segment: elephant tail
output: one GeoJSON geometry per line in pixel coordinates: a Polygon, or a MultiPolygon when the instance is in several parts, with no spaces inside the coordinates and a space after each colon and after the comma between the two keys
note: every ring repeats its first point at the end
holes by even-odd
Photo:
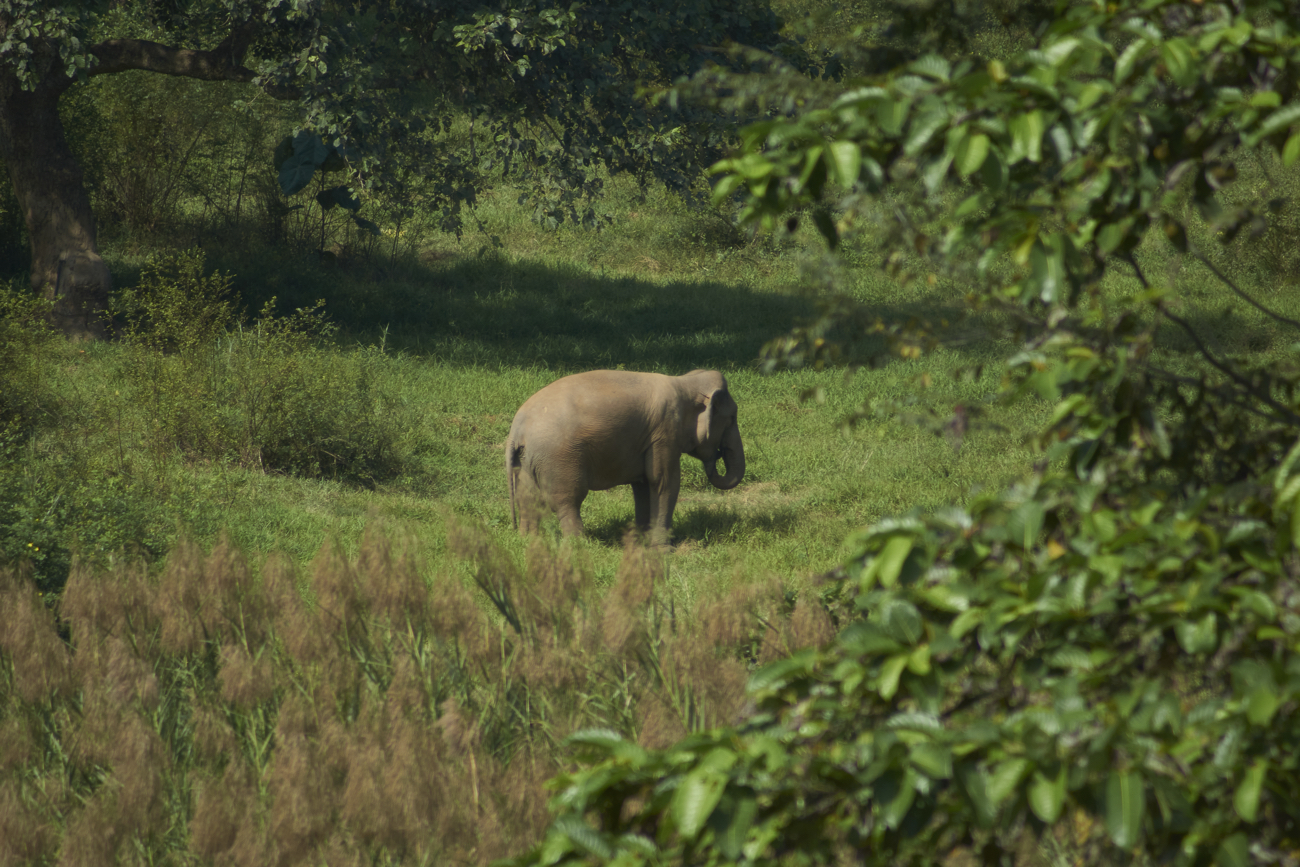
{"type": "Polygon", "coordinates": [[[512,437],[506,444],[506,469],[508,484],[512,523],[515,529],[519,527],[517,501],[517,478],[522,466],[523,446],[516,444],[512,437]]]}

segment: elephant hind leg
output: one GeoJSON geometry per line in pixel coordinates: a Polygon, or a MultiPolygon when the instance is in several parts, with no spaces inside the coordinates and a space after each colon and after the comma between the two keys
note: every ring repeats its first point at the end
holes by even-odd
{"type": "Polygon", "coordinates": [[[581,490],[561,493],[553,496],[553,504],[554,510],[559,520],[561,530],[565,535],[580,536],[584,534],[584,527],[581,519],[580,510],[581,505],[588,491],[581,490]]]}
{"type": "Polygon", "coordinates": [[[519,531],[524,534],[536,533],[539,528],[542,515],[546,505],[543,494],[532,475],[522,467],[512,467],[513,481],[512,487],[513,507],[517,517],[519,531]]]}

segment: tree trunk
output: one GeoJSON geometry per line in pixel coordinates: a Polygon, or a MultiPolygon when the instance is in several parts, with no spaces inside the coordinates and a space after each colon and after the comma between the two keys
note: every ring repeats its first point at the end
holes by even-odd
{"type": "Polygon", "coordinates": [[[51,324],[71,338],[97,338],[105,335],[107,301],[111,280],[108,268],[98,254],[96,224],[79,166],[67,142],[57,105],[66,83],[41,84],[33,91],[23,91],[12,74],[0,73],[0,157],[5,164],[28,229],[32,260],[31,280],[33,289],[54,301],[51,324]]]}

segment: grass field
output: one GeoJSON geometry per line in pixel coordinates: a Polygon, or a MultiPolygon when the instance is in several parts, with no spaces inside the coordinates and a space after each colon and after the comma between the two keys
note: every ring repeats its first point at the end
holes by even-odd
{"type": "MultiPolygon", "coordinates": [[[[19,420],[4,430],[0,481],[4,555],[28,563],[58,611],[63,641],[41,599],[0,571],[0,607],[16,614],[0,626],[0,726],[14,748],[0,776],[0,861],[218,860],[249,864],[312,858],[355,863],[482,863],[522,850],[546,825],[544,781],[568,762],[562,738],[579,726],[606,725],[652,746],[736,718],[748,670],[796,647],[829,639],[833,627],[817,600],[815,576],[837,567],[847,535],[884,515],[939,507],[1023,476],[1035,457],[1020,442],[1042,406],[998,407],[960,446],[905,420],[869,414],[851,431],[839,421],[866,402],[919,398],[943,410],[988,399],[1001,388],[998,368],[956,380],[949,371],[995,360],[998,347],[981,343],[844,377],[843,371],[758,372],[760,347],[813,311],[799,290],[806,251],[793,242],[750,241],[713,216],[653,196],[645,203],[613,198],[620,219],[603,232],[540,232],[516,208],[481,208],[487,237],[433,238],[419,258],[390,265],[207,245],[207,268],[226,270],[246,312],[276,296],[282,314],[322,299],[339,332],[319,345],[251,321],[199,344],[156,351],[144,340],[78,345],[17,331],[3,398],[19,420]],[[585,539],[562,542],[552,518],[538,544],[521,539],[510,524],[502,448],[514,411],[533,392],[565,373],[607,367],[679,373],[701,366],[722,369],[739,404],[748,474],[734,491],[714,491],[696,460],[686,459],[672,554],[648,558],[623,544],[633,511],[629,489],[592,493],[584,506],[585,539]],[[340,442],[362,458],[330,465],[340,442]],[[428,788],[430,774],[470,800],[428,788]],[[823,403],[800,399],[820,387],[823,403]]],[[[857,291],[889,320],[954,307],[940,289],[894,286],[865,271],[857,291]]],[[[148,249],[108,249],[121,289],[149,282],[148,249]]]]}
{"type": "MultiPolygon", "coordinates": [[[[881,518],[956,503],[1023,478],[1040,458],[1024,442],[1050,411],[1043,399],[997,403],[1011,346],[984,337],[977,321],[960,325],[971,338],[913,361],[885,359],[848,377],[836,369],[760,373],[760,347],[815,311],[803,267],[821,254],[798,239],[751,239],[718,216],[615,184],[606,206],[617,219],[604,232],[541,231],[502,193],[479,208],[482,232],[425,238],[417,257],[320,259],[200,236],[208,269],[228,272],[246,319],[190,347],[157,352],[141,340],[79,345],[11,327],[0,405],[15,420],[0,430],[0,555],[32,571],[45,598],[0,569],[0,651],[0,737],[15,745],[0,768],[0,861],[218,860],[248,864],[309,858],[350,863],[485,863],[528,846],[545,826],[543,782],[568,762],[562,738],[578,726],[609,726],[652,746],[737,716],[752,667],[833,633],[815,578],[840,564],[846,537],[881,518]],[[536,390],[568,372],[615,367],[678,374],[700,366],[724,370],[739,406],[748,474],[732,492],[711,489],[697,461],[686,459],[672,553],[660,560],[623,544],[633,511],[629,489],[592,493],[584,506],[585,539],[563,542],[552,519],[539,543],[521,539],[510,524],[502,448],[515,409],[536,390]],[[317,342],[252,318],[273,296],[282,317],[322,299],[337,332],[317,342]],[[960,405],[986,411],[959,442],[899,412],[866,410],[852,429],[840,422],[867,404],[940,421],[960,405]],[[449,799],[407,770],[418,765],[472,799],[449,799]]],[[[1290,353],[1286,331],[1153,241],[1141,257],[1149,272],[1179,282],[1186,311],[1217,353],[1290,353]]],[[[848,289],[885,322],[958,316],[962,291],[941,279],[894,283],[868,262],[847,272],[848,289]]],[[[1228,252],[1220,264],[1270,305],[1295,316],[1300,305],[1276,269],[1228,252]]],[[[151,246],[118,239],[106,249],[122,299],[149,281],[151,246]]],[[[1158,352],[1176,361],[1191,345],[1171,331],[1158,352]]],[[[1137,283],[1116,271],[1105,291],[1132,294],[1137,283]]]]}
{"type": "MultiPolygon", "coordinates": [[[[710,490],[697,461],[687,460],[675,527],[674,579],[686,589],[719,576],[771,574],[796,582],[836,566],[840,544],[851,530],[884,516],[956,502],[980,485],[1001,485],[1027,471],[1033,456],[1018,444],[1036,409],[1023,406],[991,414],[1006,430],[976,430],[960,447],[899,419],[869,418],[849,432],[838,421],[865,401],[916,396],[940,408],[982,401],[998,392],[1001,374],[990,366],[979,379],[953,380],[950,369],[995,359],[994,346],[980,345],[857,373],[849,382],[837,371],[757,372],[759,348],[811,312],[811,301],[799,294],[801,261],[810,254],[792,242],[747,241],[713,214],[692,212],[668,196],[637,204],[629,196],[615,225],[602,232],[542,232],[514,208],[481,208],[485,231],[504,240],[495,249],[478,236],[436,237],[419,259],[390,268],[361,261],[328,267],[309,259],[215,249],[207,266],[228,271],[246,309],[255,311],[272,295],[285,310],[325,298],[325,310],[343,329],[317,364],[369,347],[369,387],[381,395],[402,457],[398,471],[364,484],[264,471],[237,456],[185,456],[150,445],[141,378],[126,347],[113,343],[79,347],[48,343],[39,373],[69,423],[41,431],[19,446],[35,458],[25,472],[80,475],[66,521],[82,528],[69,541],[32,529],[53,570],[74,550],[94,558],[134,544],[161,554],[182,532],[207,545],[224,529],[248,552],[284,551],[303,563],[330,537],[352,549],[369,522],[399,527],[441,557],[448,515],[474,520],[517,551],[505,494],[503,445],[514,411],[530,394],[559,376],[586,369],[615,368],[679,373],[702,366],[724,370],[740,406],[749,470],[742,485],[728,494],[710,490]],[[801,395],[820,385],[825,403],[801,401],[801,395]],[[112,505],[116,497],[124,522],[115,526],[112,505]],[[924,391],[916,385],[925,373],[933,384],[924,391]]],[[[597,575],[611,575],[632,510],[628,489],[592,493],[583,509],[597,575]]],[[[899,287],[865,272],[859,290],[889,320],[954,305],[940,290],[899,287]]],[[[121,251],[117,285],[133,285],[145,258],[121,251]]],[[[26,478],[34,493],[46,479],[26,478]]]]}

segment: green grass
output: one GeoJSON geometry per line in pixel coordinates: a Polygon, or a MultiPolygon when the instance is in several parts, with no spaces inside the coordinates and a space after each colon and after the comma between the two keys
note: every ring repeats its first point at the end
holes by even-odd
{"type": "MultiPolygon", "coordinates": [[[[393,411],[403,454],[399,470],[370,484],[265,472],[245,460],[165,453],[148,447],[148,424],[129,354],[120,344],[45,345],[40,387],[57,394],[63,420],[12,441],[7,473],[26,498],[5,549],[11,556],[39,543],[51,576],[66,568],[73,553],[99,558],[139,549],[158,557],[184,532],[209,545],[225,529],[249,552],[284,551],[302,562],[330,537],[353,549],[368,522],[399,525],[441,559],[449,517],[472,519],[516,553],[523,549],[509,525],[501,449],[514,411],[530,394],[559,376],[586,369],[619,368],[677,373],[701,366],[724,370],[739,404],[749,472],[740,487],[725,494],[708,488],[698,463],[688,459],[675,524],[674,580],[689,588],[772,574],[798,584],[837,565],[843,540],[856,529],[886,516],[962,502],[979,487],[1002,486],[1026,474],[1036,458],[1021,442],[1046,417],[1047,404],[1032,399],[1013,406],[989,405],[986,424],[969,432],[960,447],[893,413],[869,413],[850,431],[839,422],[866,403],[928,406],[941,416],[957,404],[981,404],[999,392],[1008,348],[983,337],[911,362],[893,360],[855,374],[808,370],[760,376],[755,360],[763,343],[813,313],[801,268],[821,253],[810,237],[752,239],[712,213],[693,211],[676,198],[652,191],[643,202],[632,185],[615,179],[604,207],[617,218],[603,232],[540,229],[505,191],[487,198],[477,212],[483,231],[431,238],[417,257],[397,261],[343,257],[333,264],[255,244],[208,250],[208,267],[230,271],[246,310],[255,311],[274,295],[282,312],[323,299],[341,330],[335,350],[314,362],[328,367],[360,345],[383,348],[375,385],[393,411]],[[816,387],[826,395],[822,404],[800,400],[816,387]]],[[[1178,279],[1185,310],[1218,352],[1286,353],[1294,335],[1229,294],[1200,264],[1176,257],[1162,239],[1151,238],[1141,255],[1149,276],[1178,279]]],[[[958,315],[961,289],[942,280],[897,284],[867,262],[849,270],[850,291],[885,321],[958,315]]],[[[628,489],[592,493],[583,509],[589,535],[583,546],[598,575],[611,576],[632,510],[628,489]]],[[[1299,313],[1295,293],[1228,249],[1217,257],[1246,288],[1290,315],[1299,313]]],[[[137,284],[147,250],[109,249],[119,287],[137,284]]],[[[1166,328],[1161,352],[1176,361],[1192,349],[1185,337],[1166,328]]],[[[1121,264],[1106,281],[1112,297],[1139,291],[1121,264]]]]}
{"type": "MultiPolygon", "coordinates": [[[[375,385],[401,422],[402,469],[369,485],[267,472],[233,457],[184,456],[149,446],[149,424],[132,355],[121,344],[49,345],[43,383],[59,394],[70,423],[39,431],[24,442],[26,470],[51,482],[73,470],[84,479],[64,520],[79,528],[64,538],[42,535],[50,569],[66,568],[70,553],[102,558],[138,546],[158,557],[184,532],[209,545],[224,529],[248,552],[283,551],[304,562],[330,537],[352,550],[368,522],[401,526],[436,558],[443,557],[447,519],[454,516],[480,523],[511,550],[523,551],[510,523],[503,468],[503,444],[514,412],[529,395],[559,376],[586,369],[617,368],[678,373],[701,366],[725,371],[738,402],[748,461],[747,478],[731,493],[711,490],[697,461],[685,459],[683,489],[675,520],[673,580],[688,588],[771,574],[798,584],[839,564],[841,543],[853,530],[887,515],[959,502],[978,486],[1000,486],[1026,473],[1034,457],[1019,442],[1044,407],[997,409],[990,418],[1006,430],[976,429],[957,450],[947,441],[903,420],[871,416],[848,432],[839,421],[866,401],[916,399],[940,408],[981,401],[1000,390],[1000,372],[989,365],[980,379],[953,380],[949,370],[998,357],[987,343],[856,373],[804,371],[760,375],[755,361],[762,345],[813,312],[800,288],[800,266],[812,253],[794,241],[746,240],[712,214],[692,212],[676,199],[656,194],[639,203],[628,188],[616,185],[608,207],[624,210],[604,232],[542,231],[500,195],[479,210],[486,231],[501,239],[501,248],[484,245],[478,236],[436,238],[420,258],[397,266],[356,260],[333,266],[260,248],[208,251],[208,267],[229,270],[247,311],[276,296],[283,311],[322,299],[342,330],[335,351],[313,362],[328,366],[360,344],[384,347],[375,385]],[[800,401],[815,386],[826,394],[824,404],[800,401]]],[[[582,546],[599,576],[612,576],[632,513],[630,490],[591,493],[583,509],[589,534],[582,546]]],[[[941,289],[902,287],[875,278],[862,280],[858,293],[890,320],[954,304],[941,289]]],[[[109,250],[119,287],[137,283],[144,256],[109,250]]]]}

